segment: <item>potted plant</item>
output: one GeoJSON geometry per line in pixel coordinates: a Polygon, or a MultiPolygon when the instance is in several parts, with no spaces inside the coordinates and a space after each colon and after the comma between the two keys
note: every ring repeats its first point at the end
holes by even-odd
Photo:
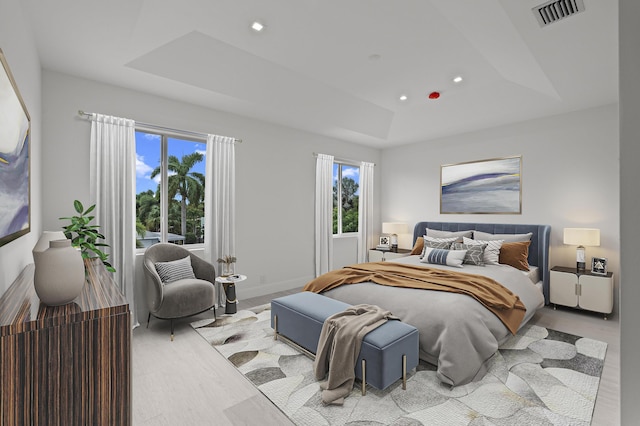
{"type": "Polygon", "coordinates": [[[234,273],[236,258],[235,256],[226,255],[221,258],[218,259],[217,262],[222,263],[223,267],[221,276],[228,276],[234,274],[234,273]]]}
{"type": "Polygon", "coordinates": [[[88,216],[95,208],[95,204],[89,207],[85,210],[83,204],[78,200],[74,200],[74,208],[78,215],[69,217],[63,217],[59,220],[69,220],[70,224],[63,227],[65,236],[70,239],[73,247],[79,248],[83,259],[99,258],[109,272],[115,272],[115,268],[108,262],[108,255],[101,250],[100,247],[108,247],[107,243],[97,241],[106,238],[99,231],[99,225],[92,225],[91,222],[96,216],[88,216]]]}

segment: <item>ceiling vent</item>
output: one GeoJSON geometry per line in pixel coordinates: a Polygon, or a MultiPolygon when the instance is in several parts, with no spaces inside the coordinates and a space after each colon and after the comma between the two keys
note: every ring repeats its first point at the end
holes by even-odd
{"type": "Polygon", "coordinates": [[[543,27],[576,14],[585,10],[583,0],[553,0],[536,7],[532,9],[541,27],[543,27]]]}

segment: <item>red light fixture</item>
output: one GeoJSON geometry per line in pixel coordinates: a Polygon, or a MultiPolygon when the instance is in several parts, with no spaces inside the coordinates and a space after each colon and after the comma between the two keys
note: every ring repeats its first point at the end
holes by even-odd
{"type": "Polygon", "coordinates": [[[440,97],[440,93],[436,91],[432,91],[428,96],[429,99],[434,100],[439,98],[440,97]]]}

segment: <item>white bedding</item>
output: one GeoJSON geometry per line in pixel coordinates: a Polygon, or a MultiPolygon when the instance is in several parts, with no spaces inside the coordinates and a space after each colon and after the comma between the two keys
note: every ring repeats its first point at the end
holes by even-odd
{"type": "MultiPolygon", "coordinates": [[[[359,284],[343,285],[322,294],[350,304],[364,303],[377,305],[389,310],[403,321],[418,328],[420,336],[420,357],[428,362],[437,366],[437,376],[442,382],[452,385],[461,385],[482,377],[486,370],[486,364],[496,351],[501,343],[512,335],[498,318],[481,304],[470,296],[442,291],[389,287],[368,282],[359,284]]],[[[506,265],[496,265],[478,266],[465,264],[463,268],[456,268],[421,263],[417,255],[392,260],[398,263],[452,270],[487,276],[497,281],[519,296],[526,308],[526,313],[520,327],[525,324],[544,303],[543,293],[531,282],[529,277],[513,267],[506,265]]]]}

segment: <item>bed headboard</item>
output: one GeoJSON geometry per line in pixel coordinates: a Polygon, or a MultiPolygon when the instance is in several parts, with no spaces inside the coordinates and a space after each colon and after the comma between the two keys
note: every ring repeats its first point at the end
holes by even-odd
{"type": "Polygon", "coordinates": [[[425,235],[427,228],[446,231],[454,231],[475,230],[495,234],[511,234],[532,233],[531,244],[529,248],[528,260],[530,265],[538,266],[543,286],[543,291],[545,299],[545,304],[549,304],[549,253],[550,233],[551,227],[547,225],[503,224],[443,222],[419,222],[414,226],[413,242],[425,235]]]}

